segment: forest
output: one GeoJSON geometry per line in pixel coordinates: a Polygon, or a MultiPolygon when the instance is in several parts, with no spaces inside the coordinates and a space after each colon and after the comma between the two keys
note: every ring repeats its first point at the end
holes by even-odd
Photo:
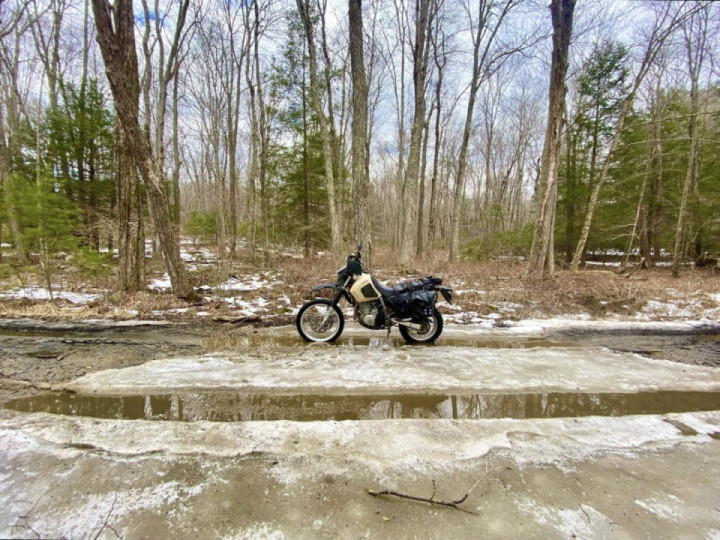
{"type": "Polygon", "coordinates": [[[292,248],[308,259],[327,252],[338,258],[361,243],[369,264],[380,247],[396,254],[398,270],[410,271],[422,259],[439,255],[446,261],[523,260],[525,274],[546,277],[560,268],[576,271],[592,258],[614,256],[624,266],[670,265],[677,276],[681,269],[716,264],[720,254],[720,96],[718,55],[720,4],[709,2],[526,0],[2,0],[0,10],[0,277],[15,275],[19,268],[34,268],[49,288],[61,262],[72,256],[73,267],[90,274],[109,267],[117,278],[114,289],[131,292],[146,288],[146,250],[159,254],[177,297],[193,296],[192,277],[180,255],[181,239],[212,246],[220,262],[292,248]]]}

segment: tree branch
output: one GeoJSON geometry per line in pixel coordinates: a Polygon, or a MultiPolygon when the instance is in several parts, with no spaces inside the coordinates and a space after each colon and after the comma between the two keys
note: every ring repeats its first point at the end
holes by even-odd
{"type": "Polygon", "coordinates": [[[391,490],[379,490],[381,491],[366,489],[368,494],[374,497],[386,495],[394,496],[399,498],[428,503],[434,505],[452,508],[469,514],[478,515],[478,514],[460,507],[460,505],[464,503],[479,484],[482,479],[489,474],[500,469],[510,470],[510,467],[501,466],[487,471],[477,480],[470,490],[467,491],[463,496],[456,500],[446,501],[435,499],[435,480],[432,481],[433,487],[433,494],[429,497],[423,497],[391,490]]]}

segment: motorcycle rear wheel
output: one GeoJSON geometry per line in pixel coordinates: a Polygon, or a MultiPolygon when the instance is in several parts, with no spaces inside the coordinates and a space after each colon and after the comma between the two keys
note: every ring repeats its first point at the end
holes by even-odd
{"type": "Polygon", "coordinates": [[[344,317],[338,306],[325,299],[318,299],[308,302],[302,306],[296,317],[296,327],[300,335],[305,341],[312,342],[331,342],[336,340],[342,332],[344,327],[344,317]]]}
{"type": "Polygon", "coordinates": [[[429,343],[435,342],[441,334],[443,330],[443,321],[442,316],[437,309],[433,309],[432,313],[426,320],[421,323],[421,329],[417,330],[412,328],[400,325],[399,328],[400,333],[407,342],[412,344],[429,343]]]}

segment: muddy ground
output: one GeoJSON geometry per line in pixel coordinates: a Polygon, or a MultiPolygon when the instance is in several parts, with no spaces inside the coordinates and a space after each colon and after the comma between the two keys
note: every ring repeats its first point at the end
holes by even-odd
{"type": "MultiPolygon", "coordinates": [[[[222,323],[176,324],[157,322],[119,324],[103,321],[51,322],[21,319],[0,321],[0,404],[12,399],[31,395],[96,371],[134,366],[153,360],[218,352],[234,352],[249,341],[279,347],[302,344],[293,327],[269,328],[222,323]]],[[[628,330],[581,328],[545,331],[542,339],[578,344],[584,346],[599,346],[622,352],[632,352],[651,358],[702,366],[720,366],[720,335],[717,327],[701,327],[690,330],[641,330],[631,326],[628,330]]],[[[475,336],[474,340],[481,345],[492,346],[508,339],[488,334],[488,343],[482,343],[483,338],[475,336]]],[[[383,339],[384,333],[364,333],[383,339]]],[[[342,336],[339,345],[354,338],[342,336]]],[[[394,335],[395,345],[401,345],[398,336],[394,335]]]]}

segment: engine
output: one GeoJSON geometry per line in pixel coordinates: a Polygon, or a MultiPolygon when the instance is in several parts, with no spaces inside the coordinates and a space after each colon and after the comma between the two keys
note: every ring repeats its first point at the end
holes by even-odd
{"type": "Polygon", "coordinates": [[[356,305],[355,319],[363,326],[370,329],[378,329],[382,327],[384,323],[384,317],[381,309],[381,305],[379,301],[372,301],[368,302],[363,302],[356,305]]]}

